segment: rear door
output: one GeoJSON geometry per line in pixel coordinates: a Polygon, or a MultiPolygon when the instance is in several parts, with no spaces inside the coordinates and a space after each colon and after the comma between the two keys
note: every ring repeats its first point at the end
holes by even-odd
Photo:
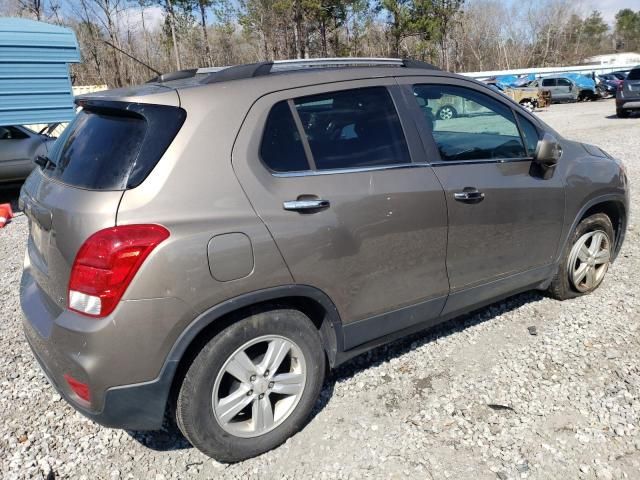
{"type": "Polygon", "coordinates": [[[445,191],[449,220],[447,267],[451,292],[444,313],[450,313],[547,278],[557,250],[564,218],[564,186],[559,174],[544,179],[532,166],[532,156],[542,132],[525,112],[483,87],[458,79],[439,79],[409,78],[400,80],[406,87],[407,97],[412,99],[417,123],[427,145],[433,145],[432,166],[445,191]],[[425,109],[442,95],[462,97],[469,104],[474,104],[473,114],[447,120],[426,121],[425,109]]]}
{"type": "Polygon", "coordinates": [[[564,100],[562,101],[567,101],[576,99],[579,93],[576,85],[568,79],[564,78],[557,78],[557,85],[556,89],[558,98],[564,100]]]}
{"type": "Polygon", "coordinates": [[[372,338],[439,315],[448,291],[445,263],[446,241],[446,206],[442,189],[432,169],[426,164],[411,161],[422,150],[414,124],[401,121],[398,110],[403,108],[399,88],[393,79],[377,79],[308,87],[271,94],[258,100],[250,111],[238,137],[233,154],[234,168],[255,210],[268,227],[297,283],[317,287],[329,295],[347,324],[411,305],[421,305],[420,314],[396,317],[395,324],[381,320],[376,327],[361,331],[360,340],[372,338]]]}

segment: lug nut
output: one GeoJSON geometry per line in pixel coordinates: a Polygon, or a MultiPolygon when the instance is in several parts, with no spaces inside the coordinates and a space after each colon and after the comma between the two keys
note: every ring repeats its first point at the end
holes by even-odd
{"type": "Polygon", "coordinates": [[[260,394],[259,397],[259,399],[263,399],[264,395],[265,394],[260,394]]]}
{"type": "Polygon", "coordinates": [[[253,390],[250,390],[247,392],[247,396],[249,396],[253,395],[253,390]]]}
{"type": "Polygon", "coordinates": [[[256,378],[256,375],[252,375],[250,378],[251,383],[252,382],[255,382],[256,378]]]}
{"type": "Polygon", "coordinates": [[[269,382],[268,386],[269,388],[273,388],[274,386],[274,382],[269,382]]]}
{"type": "Polygon", "coordinates": [[[270,373],[269,370],[266,370],[264,374],[264,377],[268,377],[269,373],[270,373]]]}

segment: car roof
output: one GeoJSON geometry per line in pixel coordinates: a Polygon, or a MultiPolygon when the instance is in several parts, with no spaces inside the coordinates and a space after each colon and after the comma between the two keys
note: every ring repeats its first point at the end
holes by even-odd
{"type": "Polygon", "coordinates": [[[381,65],[372,65],[358,66],[346,65],[338,67],[297,68],[272,72],[255,76],[247,75],[236,78],[228,74],[224,75],[224,70],[213,71],[209,73],[197,73],[179,78],[163,81],[157,77],[143,85],[97,92],[83,95],[79,99],[93,99],[123,101],[140,101],[144,102],[159,101],[162,97],[182,91],[199,89],[208,95],[223,90],[225,95],[240,94],[244,96],[250,95],[255,98],[274,92],[289,89],[345,81],[395,77],[446,77],[463,79],[476,84],[485,85],[473,79],[437,69],[435,67],[427,68],[381,65]],[[215,80],[217,76],[227,77],[219,81],[215,80]]]}

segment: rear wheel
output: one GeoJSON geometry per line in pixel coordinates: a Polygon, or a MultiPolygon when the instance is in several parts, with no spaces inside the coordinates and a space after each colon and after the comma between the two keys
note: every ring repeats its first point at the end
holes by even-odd
{"type": "Polygon", "coordinates": [[[550,294],[556,298],[562,300],[579,296],[592,292],[602,283],[610,264],[613,250],[614,234],[613,228],[609,217],[599,212],[582,220],[575,230],[566,248],[557,274],[549,288],[550,294]]]}
{"type": "Polygon", "coordinates": [[[220,461],[235,462],[255,456],[274,448],[301,429],[308,417],[318,396],[323,382],[325,367],[324,353],[317,330],[305,315],[295,310],[274,310],[249,316],[228,327],[208,342],[194,360],[186,374],[179,393],[176,406],[177,423],[186,438],[202,452],[220,461]]]}
{"type": "Polygon", "coordinates": [[[628,110],[622,109],[617,109],[616,111],[617,117],[621,118],[625,118],[629,117],[630,112],[628,110]]]}

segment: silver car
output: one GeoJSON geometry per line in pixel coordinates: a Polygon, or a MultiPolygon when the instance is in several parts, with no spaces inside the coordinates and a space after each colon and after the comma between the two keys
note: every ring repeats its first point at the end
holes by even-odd
{"type": "Polygon", "coordinates": [[[56,139],[43,134],[35,132],[23,126],[0,126],[0,183],[6,183],[20,181],[24,180],[35,167],[34,161],[37,156],[42,155],[47,155],[52,143],[56,139]]]}

